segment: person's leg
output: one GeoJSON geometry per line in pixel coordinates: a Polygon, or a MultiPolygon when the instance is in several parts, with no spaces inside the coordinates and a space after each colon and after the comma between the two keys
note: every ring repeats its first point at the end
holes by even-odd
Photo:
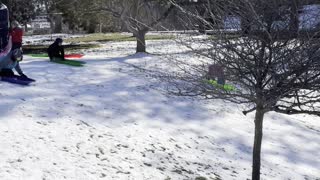
{"type": "Polygon", "coordinates": [[[53,57],[52,56],[51,61],[61,61],[64,60],[60,57],[53,57]]]}
{"type": "Polygon", "coordinates": [[[13,77],[14,76],[14,72],[10,69],[2,69],[0,72],[0,76],[5,77],[13,77]]]}
{"type": "Polygon", "coordinates": [[[64,56],[63,55],[59,55],[59,57],[61,60],[65,60],[64,56]]]}
{"type": "Polygon", "coordinates": [[[225,83],[225,78],[223,76],[219,76],[217,80],[217,83],[221,85],[224,85],[225,83]]]}
{"type": "Polygon", "coordinates": [[[12,50],[16,49],[20,49],[22,46],[22,44],[20,43],[13,43],[12,46],[12,50]]]}

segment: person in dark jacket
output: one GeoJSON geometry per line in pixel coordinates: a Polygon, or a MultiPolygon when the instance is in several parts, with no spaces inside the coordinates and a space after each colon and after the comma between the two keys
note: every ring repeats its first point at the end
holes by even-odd
{"type": "Polygon", "coordinates": [[[50,45],[47,51],[48,53],[48,55],[51,61],[60,60],[65,60],[64,57],[64,49],[62,45],[63,40],[61,38],[57,38],[54,43],[50,45]]]}
{"type": "Polygon", "coordinates": [[[209,70],[207,75],[207,79],[217,80],[217,83],[221,85],[224,85],[225,84],[225,80],[224,69],[222,65],[218,64],[213,64],[209,66],[209,70]]]}
{"type": "MultiPolygon", "coordinates": [[[[12,49],[11,49],[13,52],[15,49],[19,49],[22,54],[22,43],[23,31],[18,22],[14,20],[14,21],[11,22],[11,28],[9,33],[10,33],[12,40],[12,49]]],[[[17,68],[20,69],[19,61],[16,61],[17,64],[16,65],[17,68]]],[[[24,56],[21,56],[21,61],[23,57],[24,56]]],[[[15,52],[19,52],[17,51],[15,51],[15,52]]],[[[20,71],[22,72],[21,69],[20,71]]],[[[19,72],[18,70],[17,72],[19,72]]]]}

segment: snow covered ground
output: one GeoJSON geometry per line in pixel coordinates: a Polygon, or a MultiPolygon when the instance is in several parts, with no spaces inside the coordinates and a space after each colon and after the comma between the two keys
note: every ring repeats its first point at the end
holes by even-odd
{"type": "Polygon", "coordinates": [[[24,36],[23,39],[23,44],[30,45],[28,44],[37,45],[48,45],[52,44],[54,40],[58,37],[65,39],[66,38],[82,37],[86,35],[78,35],[60,34],[51,34],[49,35],[42,35],[24,36]]]}
{"type": "MultiPolygon", "coordinates": [[[[83,58],[87,63],[84,68],[73,67],[51,63],[44,59],[25,56],[21,66],[27,75],[38,80],[32,86],[26,87],[0,82],[0,179],[47,179],[72,179],[83,180],[110,179],[146,179],[159,180],[193,179],[204,176],[208,179],[249,179],[251,172],[251,157],[253,138],[253,113],[243,117],[241,106],[216,100],[206,101],[182,97],[172,97],[159,89],[156,82],[147,77],[145,73],[133,67],[154,63],[162,63],[159,55],[134,54],[135,42],[108,42],[101,48],[85,51],[87,55],[83,58]]],[[[306,115],[292,116],[269,113],[265,119],[262,158],[262,179],[304,179],[313,180],[320,179],[320,118],[306,115]]],[[[166,51],[176,55],[180,48],[171,41],[148,41],[148,51],[154,54],[160,54],[166,51]]]]}

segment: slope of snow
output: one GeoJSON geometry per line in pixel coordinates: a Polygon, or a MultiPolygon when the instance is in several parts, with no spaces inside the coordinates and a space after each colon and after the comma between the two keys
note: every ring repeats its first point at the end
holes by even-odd
{"type": "MultiPolygon", "coordinates": [[[[253,114],[244,117],[241,112],[243,107],[218,100],[202,101],[195,98],[172,97],[157,88],[157,81],[149,79],[143,71],[132,67],[161,62],[161,53],[168,51],[178,57],[181,50],[174,42],[168,41],[148,41],[149,52],[156,55],[134,54],[135,42],[112,42],[104,44],[102,48],[85,51],[87,55],[83,58],[87,63],[84,68],[73,67],[51,63],[44,59],[25,56],[21,66],[27,75],[38,80],[32,86],[26,87],[0,82],[0,179],[139,179],[194,179],[201,176],[211,179],[250,179],[251,169],[251,157],[253,138],[253,114]]],[[[266,117],[262,155],[262,179],[319,179],[320,135],[318,117],[304,115],[298,116],[286,116],[270,112],[266,117]]]]}

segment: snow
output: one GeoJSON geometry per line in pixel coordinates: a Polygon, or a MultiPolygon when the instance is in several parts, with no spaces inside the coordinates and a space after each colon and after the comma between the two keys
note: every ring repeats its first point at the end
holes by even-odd
{"type": "Polygon", "coordinates": [[[30,45],[49,45],[53,43],[56,38],[64,38],[62,39],[69,38],[83,37],[87,35],[78,35],[60,34],[51,34],[49,35],[42,35],[24,36],[23,39],[23,44],[30,45]]]}
{"type": "Polygon", "coordinates": [[[314,30],[314,29],[319,27],[320,23],[319,18],[320,9],[320,5],[307,5],[303,6],[302,12],[299,16],[299,22],[301,22],[299,25],[299,29],[306,30],[311,29],[309,30],[314,30]]]}
{"type": "MultiPolygon", "coordinates": [[[[247,116],[241,115],[242,106],[217,100],[206,101],[192,98],[170,96],[159,88],[157,81],[149,77],[145,73],[133,66],[146,66],[150,64],[161,64],[164,51],[178,56],[184,50],[172,41],[148,41],[148,50],[151,54],[134,54],[136,42],[107,42],[100,48],[82,51],[87,55],[82,59],[88,63],[82,68],[74,67],[51,63],[45,59],[26,56],[21,65],[26,75],[38,80],[32,86],[24,87],[2,82],[0,84],[0,150],[0,179],[84,179],[88,180],[103,179],[194,179],[198,177],[229,179],[250,179],[251,171],[251,157],[254,131],[253,114],[247,116]]],[[[320,174],[320,143],[319,118],[307,115],[289,116],[268,112],[264,126],[264,138],[262,152],[262,179],[320,179],[320,174]]]]}

